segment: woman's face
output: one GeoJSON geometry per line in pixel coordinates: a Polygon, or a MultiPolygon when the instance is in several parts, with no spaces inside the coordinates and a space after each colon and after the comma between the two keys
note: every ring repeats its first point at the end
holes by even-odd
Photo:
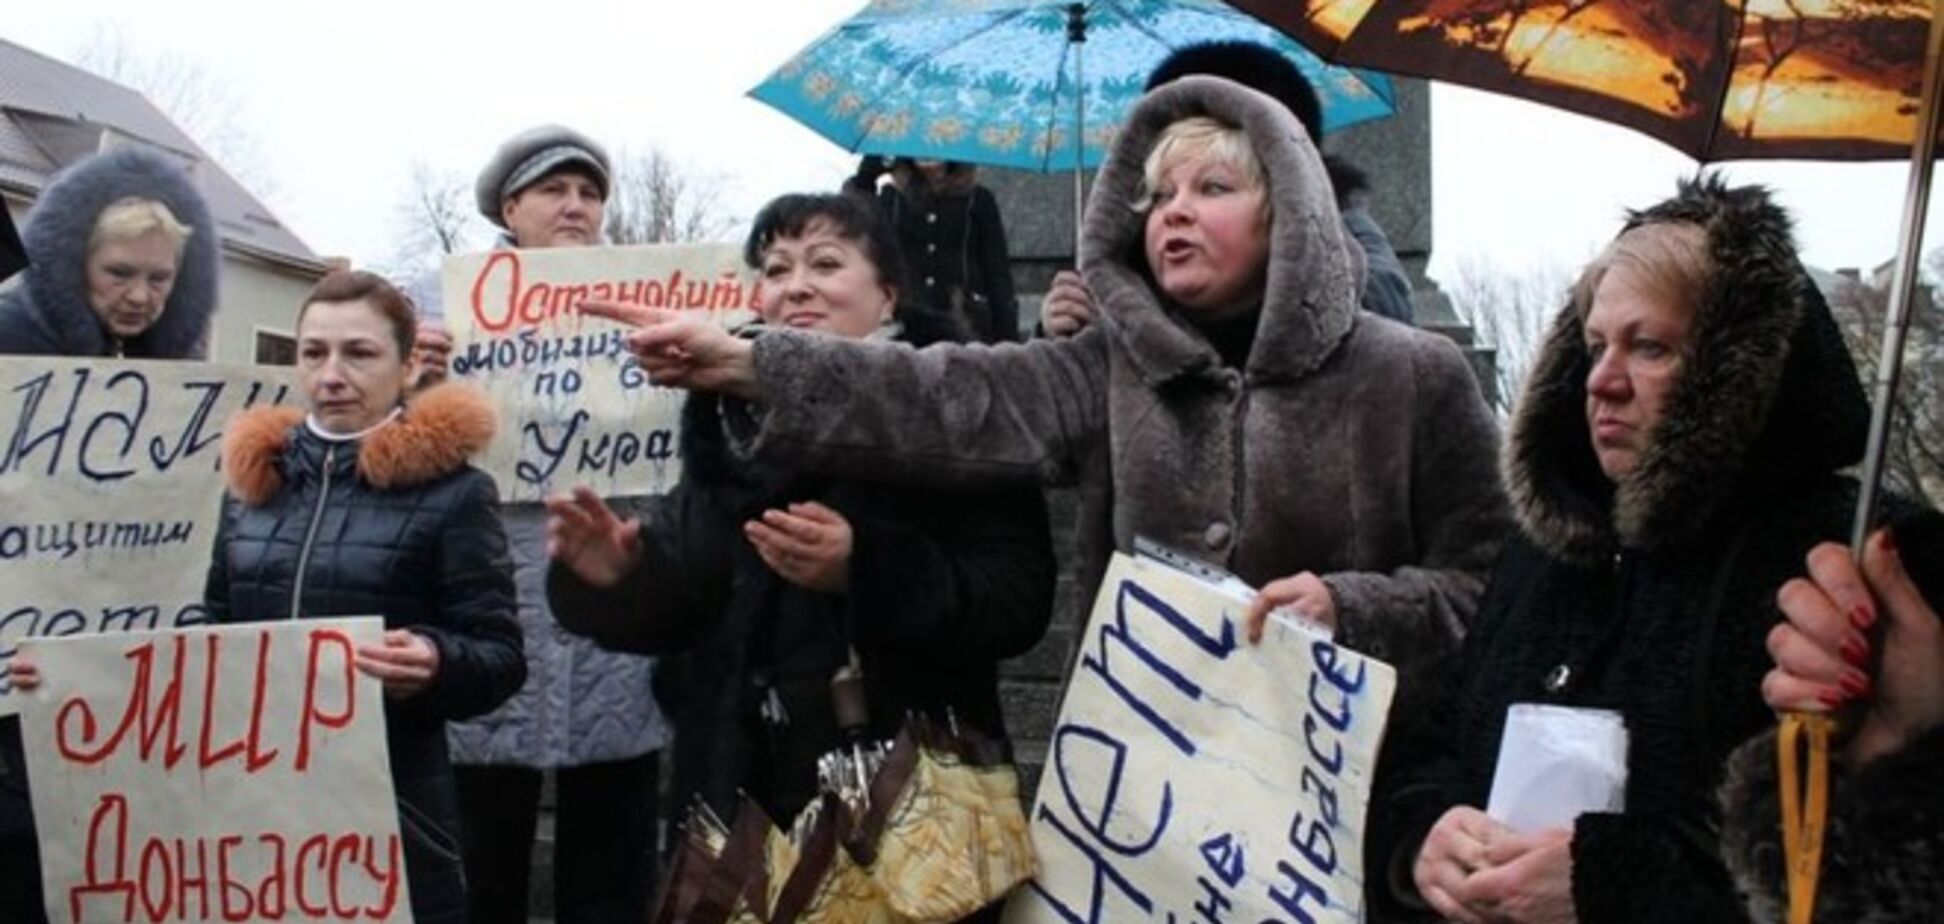
{"type": "Polygon", "coordinates": [[[1639,271],[1623,263],[1608,270],[1600,283],[1584,325],[1590,368],[1586,384],[1586,414],[1592,445],[1601,468],[1609,479],[1617,480],[1634,471],[1653,438],[1683,367],[1690,345],[1690,311],[1642,285],[1639,271]]]}
{"type": "Polygon", "coordinates": [[[864,337],[889,321],[896,303],[896,289],[880,278],[879,271],[859,242],[839,235],[830,222],[819,220],[810,222],[799,237],[777,237],[762,254],[760,312],[765,323],[859,338],[864,337]]]}
{"type": "Polygon", "coordinates": [[[301,383],[311,403],[311,410],[324,428],[336,433],[355,433],[377,424],[402,402],[410,367],[400,352],[391,322],[365,299],[346,302],[314,302],[305,310],[298,332],[298,366],[301,383]]]}
{"type": "Polygon", "coordinates": [[[1145,251],[1150,269],[1163,292],[1176,303],[1188,309],[1211,316],[1231,315],[1258,306],[1265,286],[1268,251],[1268,219],[1264,204],[1265,190],[1258,184],[1251,184],[1243,171],[1204,152],[1181,158],[1163,167],[1145,222],[1145,251]]]}
{"type": "Polygon", "coordinates": [[[132,338],[147,330],[163,314],[177,275],[177,245],[160,231],[151,231],[134,238],[104,238],[90,251],[86,264],[86,278],[91,306],[106,328],[116,337],[132,338]]]}

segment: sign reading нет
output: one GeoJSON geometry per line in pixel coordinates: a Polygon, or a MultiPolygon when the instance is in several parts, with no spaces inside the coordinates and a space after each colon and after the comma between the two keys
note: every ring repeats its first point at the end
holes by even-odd
{"type": "Polygon", "coordinates": [[[1356,922],[1362,920],[1362,842],[1373,767],[1395,685],[1394,670],[1294,623],[1272,618],[1259,645],[1250,646],[1239,637],[1244,603],[1170,567],[1117,554],[1097,597],[1051,741],[1032,815],[1032,835],[1041,873],[1015,893],[1006,911],[1006,924],[1097,924],[1125,922],[1356,922]]]}

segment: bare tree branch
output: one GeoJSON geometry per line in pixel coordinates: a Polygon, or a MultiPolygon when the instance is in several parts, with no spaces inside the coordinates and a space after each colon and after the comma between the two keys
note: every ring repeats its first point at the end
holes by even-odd
{"type": "Polygon", "coordinates": [[[413,161],[407,186],[394,206],[394,241],[391,257],[382,263],[381,270],[408,289],[413,298],[429,308],[437,304],[437,273],[444,256],[473,249],[472,232],[477,225],[470,181],[456,171],[437,169],[422,161],[413,161]]]}
{"type": "MultiPolygon", "coordinates": [[[[1933,290],[1921,290],[1913,307],[1900,384],[1891,416],[1892,424],[1885,455],[1886,484],[1933,507],[1944,500],[1944,312],[1933,301],[1933,290]]],[[[1867,281],[1843,277],[1828,287],[1824,293],[1865,382],[1874,382],[1888,308],[1888,292],[1867,281]]],[[[1944,251],[1932,251],[1924,261],[1928,267],[1944,267],[1944,251]]]]}
{"type": "Polygon", "coordinates": [[[722,211],[722,177],[698,172],[677,163],[658,148],[651,147],[645,151],[622,151],[616,160],[611,191],[606,206],[606,235],[613,243],[626,244],[708,241],[722,239],[738,222],[722,211]]]}
{"type": "Polygon", "coordinates": [[[1516,399],[1553,316],[1565,302],[1572,275],[1565,266],[1550,264],[1515,273],[1477,256],[1461,260],[1452,279],[1444,286],[1457,312],[1474,328],[1481,343],[1496,350],[1498,411],[1507,413],[1516,399]]]}
{"type": "Polygon", "coordinates": [[[241,116],[242,102],[227,83],[192,59],[168,52],[148,54],[138,50],[119,27],[97,27],[92,39],[75,57],[76,66],[143,93],[225,170],[258,197],[274,195],[277,186],[260,143],[244,126],[247,121],[241,116]]]}

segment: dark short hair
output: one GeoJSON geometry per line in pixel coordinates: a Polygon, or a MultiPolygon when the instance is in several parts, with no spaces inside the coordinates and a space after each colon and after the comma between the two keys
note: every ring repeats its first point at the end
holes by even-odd
{"type": "Polygon", "coordinates": [[[383,277],[370,272],[354,270],[336,270],[325,275],[307,294],[297,314],[296,323],[299,328],[311,304],[366,301],[391,325],[401,359],[410,356],[417,329],[417,316],[410,298],[383,277]]]}
{"type": "Polygon", "coordinates": [[[1298,118],[1314,143],[1320,144],[1322,136],[1322,109],[1317,93],[1291,58],[1264,44],[1243,40],[1229,40],[1183,46],[1162,61],[1148,77],[1144,90],[1150,91],[1164,84],[1188,75],[1206,75],[1228,79],[1272,97],[1298,118]]]}
{"type": "Polygon", "coordinates": [[[777,239],[799,237],[814,223],[822,221],[834,228],[838,236],[857,244],[875,267],[881,280],[900,287],[901,293],[906,281],[903,257],[895,234],[872,200],[858,195],[841,193],[791,193],[772,199],[757,214],[743,248],[743,260],[751,269],[760,269],[764,254],[777,239]]]}

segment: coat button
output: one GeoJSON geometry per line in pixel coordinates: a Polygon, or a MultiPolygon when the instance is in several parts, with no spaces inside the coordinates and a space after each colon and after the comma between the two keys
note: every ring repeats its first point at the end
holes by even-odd
{"type": "Polygon", "coordinates": [[[938,219],[937,212],[928,212],[926,216],[927,223],[936,223],[938,219]]]}
{"type": "Polygon", "coordinates": [[[927,276],[925,279],[925,284],[928,288],[935,286],[936,282],[935,277],[931,276],[927,276]]]}
{"type": "Polygon", "coordinates": [[[1565,689],[1572,677],[1571,667],[1563,663],[1554,667],[1547,675],[1544,682],[1544,686],[1547,692],[1556,694],[1565,689]]]}
{"type": "Polygon", "coordinates": [[[937,245],[934,243],[927,243],[927,253],[935,253],[937,249],[937,245]]]}
{"type": "Polygon", "coordinates": [[[1227,547],[1232,535],[1231,527],[1227,523],[1217,522],[1208,526],[1204,532],[1204,543],[1211,550],[1221,550],[1227,547]]]}

